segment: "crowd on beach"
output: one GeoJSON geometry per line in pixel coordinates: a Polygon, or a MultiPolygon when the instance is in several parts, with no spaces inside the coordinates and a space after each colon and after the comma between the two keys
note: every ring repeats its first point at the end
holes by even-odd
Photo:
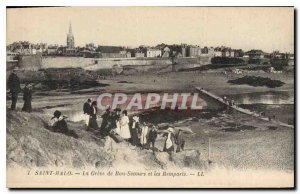
{"type": "Polygon", "coordinates": [[[86,130],[91,131],[98,131],[103,138],[108,136],[118,143],[124,141],[133,146],[139,147],[142,149],[152,149],[153,152],[158,151],[155,145],[156,139],[161,133],[164,138],[165,136],[165,141],[164,146],[162,151],[168,152],[170,154],[175,151],[176,146],[176,152],[181,152],[184,148],[185,141],[183,137],[183,132],[180,128],[177,133],[172,126],[168,127],[165,131],[158,130],[157,126],[145,122],[141,122],[139,116],[133,116],[130,120],[127,110],[123,110],[123,111],[119,108],[113,109],[109,106],[107,106],[105,112],[101,116],[102,120],[100,128],[98,125],[97,118],[97,102],[89,99],[83,104],[83,111],[85,120],[86,130]]]}
{"type": "MultiPolygon", "coordinates": [[[[98,117],[97,102],[89,99],[83,104],[83,112],[86,130],[96,133],[102,138],[109,137],[117,143],[124,141],[129,145],[138,147],[142,149],[150,149],[154,152],[160,150],[155,147],[156,138],[160,135],[165,138],[164,146],[162,151],[168,152],[171,156],[173,152],[181,152],[184,148],[185,141],[183,137],[183,131],[180,129],[175,132],[174,127],[170,126],[165,130],[158,130],[157,126],[146,122],[141,122],[138,116],[133,116],[130,120],[128,116],[127,110],[121,110],[120,108],[112,109],[108,106],[101,116],[102,120],[100,128],[98,125],[98,117]]],[[[60,110],[56,110],[50,120],[46,125],[49,130],[77,138],[79,137],[74,130],[70,130],[66,120],[67,116],[64,116],[60,110]]],[[[11,98],[11,110],[16,110],[18,95],[22,90],[20,86],[20,80],[15,71],[13,71],[9,76],[7,84],[11,98]]],[[[23,89],[23,96],[24,104],[22,110],[29,113],[32,112],[32,107],[31,103],[32,99],[32,86],[30,83],[26,83],[23,89]]]]}

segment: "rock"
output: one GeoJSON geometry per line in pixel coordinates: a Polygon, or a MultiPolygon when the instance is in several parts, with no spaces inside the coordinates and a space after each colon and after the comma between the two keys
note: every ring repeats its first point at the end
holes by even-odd
{"type": "Polygon", "coordinates": [[[6,137],[7,145],[7,151],[11,151],[15,149],[18,145],[18,143],[12,135],[8,134],[7,135],[7,139],[6,137]]]}
{"type": "Polygon", "coordinates": [[[9,152],[7,152],[7,159],[8,159],[15,162],[19,164],[23,164],[24,163],[24,159],[26,155],[24,151],[20,145],[18,145],[15,149],[9,152]]]}

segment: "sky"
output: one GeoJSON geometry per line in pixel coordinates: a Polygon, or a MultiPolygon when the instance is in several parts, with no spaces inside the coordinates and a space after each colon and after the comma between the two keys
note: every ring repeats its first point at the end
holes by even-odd
{"type": "Polygon", "coordinates": [[[75,46],[83,46],[87,43],[93,43],[97,45],[104,45],[127,46],[134,47],[142,45],[154,46],[161,43],[172,44],[179,44],[184,43],[202,46],[228,46],[233,48],[246,50],[255,49],[261,49],[266,52],[277,50],[284,52],[294,52],[294,7],[288,7],[180,7],[64,7],[46,8],[35,8],[7,9],[7,44],[17,41],[28,41],[34,43],[41,43],[66,45],[66,39],[69,28],[69,24],[72,23],[73,32],[75,40],[75,46]]]}

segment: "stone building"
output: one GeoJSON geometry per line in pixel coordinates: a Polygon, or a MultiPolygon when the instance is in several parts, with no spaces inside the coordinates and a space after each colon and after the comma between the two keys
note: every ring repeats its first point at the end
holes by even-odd
{"type": "Polygon", "coordinates": [[[182,57],[186,57],[187,56],[186,53],[186,47],[182,47],[182,52],[181,50],[182,56],[182,57]]]}
{"type": "Polygon", "coordinates": [[[214,56],[214,48],[212,47],[208,47],[206,46],[202,48],[201,51],[201,55],[204,56],[210,56],[210,57],[214,56]]]}
{"type": "Polygon", "coordinates": [[[152,48],[147,48],[146,55],[146,57],[161,57],[162,55],[162,53],[160,49],[152,48]]]}
{"type": "Polygon", "coordinates": [[[201,48],[198,46],[188,46],[187,49],[187,56],[190,57],[197,57],[201,55],[201,48]]]}

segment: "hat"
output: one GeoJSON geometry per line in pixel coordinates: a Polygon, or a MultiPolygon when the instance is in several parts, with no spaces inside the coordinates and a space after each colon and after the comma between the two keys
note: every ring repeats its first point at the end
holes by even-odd
{"type": "Polygon", "coordinates": [[[121,109],[119,108],[115,108],[114,111],[119,112],[121,112],[121,109]]]}
{"type": "Polygon", "coordinates": [[[173,133],[174,131],[174,129],[170,127],[167,129],[168,131],[173,133]]]}
{"type": "Polygon", "coordinates": [[[61,116],[61,112],[57,110],[54,112],[54,117],[59,118],[61,116]]]}
{"type": "Polygon", "coordinates": [[[133,119],[134,121],[139,122],[139,117],[138,116],[134,116],[133,119]]]}
{"type": "Polygon", "coordinates": [[[32,87],[32,84],[28,83],[26,83],[25,86],[29,88],[30,87],[32,87]]]}

